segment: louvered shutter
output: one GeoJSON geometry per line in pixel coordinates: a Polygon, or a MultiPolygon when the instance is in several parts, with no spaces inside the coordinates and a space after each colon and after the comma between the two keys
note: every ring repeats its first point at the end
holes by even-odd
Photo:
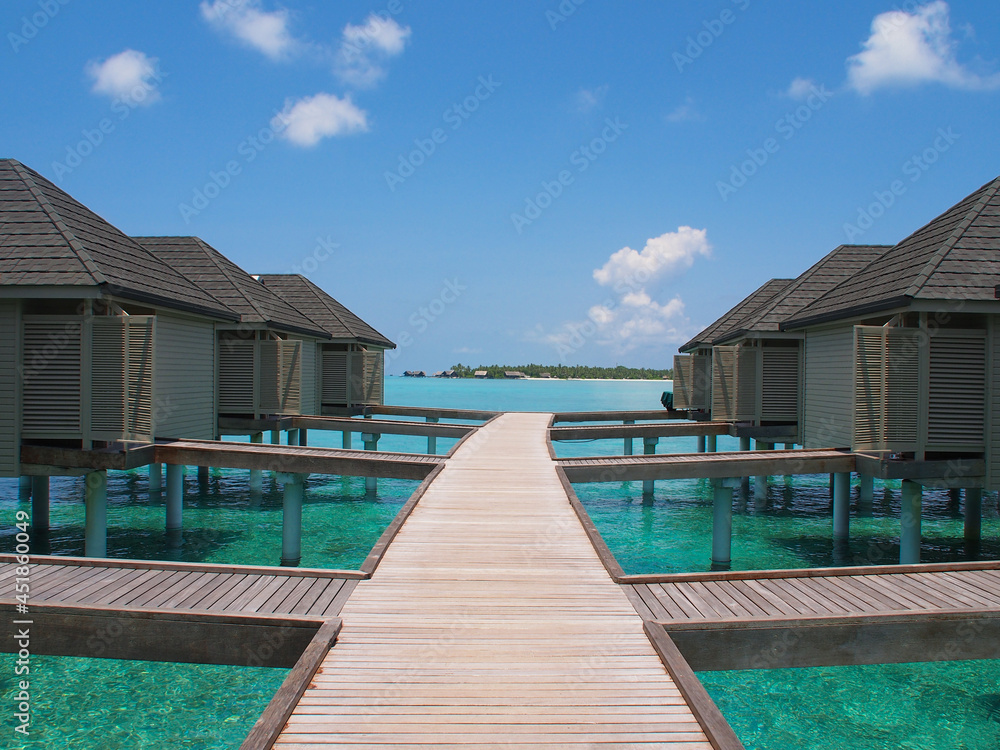
{"type": "Polygon", "coordinates": [[[81,409],[82,338],[83,322],[79,316],[23,316],[23,330],[22,438],[82,438],[81,409]]]}
{"type": "Polygon", "coordinates": [[[127,319],[125,331],[127,336],[127,367],[126,420],[124,437],[137,440],[152,439],[155,430],[154,417],[154,363],[155,341],[155,316],[132,316],[127,319]]]}
{"type": "Polygon", "coordinates": [[[920,354],[922,350],[918,329],[855,326],[855,362],[854,385],[855,410],[853,446],[857,450],[874,450],[899,452],[916,450],[918,446],[920,354]]]}
{"type": "Polygon", "coordinates": [[[720,421],[735,421],[737,409],[737,346],[715,346],[713,350],[712,377],[712,419],[720,421]]]}
{"type": "Polygon", "coordinates": [[[126,367],[126,339],[123,317],[98,317],[93,319],[91,376],[91,422],[92,438],[100,440],[119,440],[124,432],[126,407],[125,397],[126,367]]]}
{"type": "Polygon", "coordinates": [[[737,360],[735,389],[736,397],[735,421],[756,421],[758,417],[758,398],[759,388],[758,367],[759,349],[741,345],[736,347],[736,356],[737,360]]]}
{"type": "Polygon", "coordinates": [[[278,342],[279,364],[280,369],[279,388],[279,406],[278,411],[283,414],[300,414],[301,407],[302,342],[296,340],[278,342]]]}
{"type": "Polygon", "coordinates": [[[324,351],[322,355],[322,404],[346,405],[348,398],[348,352],[324,351]]]}
{"type": "Polygon", "coordinates": [[[226,414],[249,414],[255,412],[254,401],[255,342],[223,337],[219,343],[219,412],[226,414]]]}
{"type": "Polygon", "coordinates": [[[693,377],[693,357],[689,355],[675,355],[673,359],[673,403],[675,409],[687,410],[698,408],[693,403],[691,388],[693,377]]]}
{"type": "Polygon", "coordinates": [[[929,340],[929,383],[927,448],[934,450],[958,449],[970,451],[982,451],[985,443],[986,395],[987,388],[986,365],[986,340],[984,331],[939,330],[929,340]]]}
{"type": "Polygon", "coordinates": [[[364,387],[364,405],[381,405],[383,400],[383,354],[379,352],[367,352],[363,353],[364,371],[363,379],[364,387]]]}
{"type": "Polygon", "coordinates": [[[797,421],[799,406],[799,351],[797,347],[762,347],[761,421],[797,421]]]}

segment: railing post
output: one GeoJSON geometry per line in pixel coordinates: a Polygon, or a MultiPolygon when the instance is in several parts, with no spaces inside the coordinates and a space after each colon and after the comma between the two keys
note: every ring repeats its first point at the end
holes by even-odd
{"type": "MultiPolygon", "coordinates": [[[[436,436],[427,435],[427,453],[434,456],[437,452],[437,440],[436,436]]],[[[426,417],[426,422],[430,424],[435,424],[439,422],[438,417],[426,417]]]]}
{"type": "MultiPolygon", "coordinates": [[[[361,437],[366,451],[370,451],[377,452],[378,448],[378,442],[382,434],[372,433],[362,433],[361,437]]],[[[366,492],[374,494],[377,490],[377,477],[373,476],[366,476],[366,492]]]]}
{"type": "MultiPolygon", "coordinates": [[[[624,445],[624,455],[629,456],[633,455],[634,447],[634,441],[632,437],[625,437],[623,441],[624,445]]],[[[624,420],[622,425],[626,426],[635,425],[635,420],[624,420]]]]}
{"type": "MultiPolygon", "coordinates": [[[[644,455],[655,455],[659,438],[655,437],[643,437],[644,455]]],[[[643,480],[643,495],[646,497],[652,497],[654,493],[654,480],[643,480]]]]}

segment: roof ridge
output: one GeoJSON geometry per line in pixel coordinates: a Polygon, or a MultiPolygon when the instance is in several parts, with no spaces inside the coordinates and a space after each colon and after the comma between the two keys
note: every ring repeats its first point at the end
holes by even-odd
{"type": "MultiPolygon", "coordinates": [[[[302,278],[310,292],[337,320],[346,330],[354,336],[358,335],[339,313],[337,309],[330,305],[326,299],[315,291],[320,288],[306,277],[301,274],[292,274],[302,278]]],[[[324,295],[330,299],[333,299],[331,295],[324,295]]]]}
{"type": "Polygon", "coordinates": [[[15,159],[11,159],[11,166],[37,201],[47,216],[66,241],[97,285],[109,284],[109,281],[100,270],[96,263],[79,240],[60,217],[55,208],[41,191],[27,167],[15,159]]]}
{"type": "Polygon", "coordinates": [[[195,242],[217,269],[223,274],[230,284],[258,315],[266,322],[273,322],[269,314],[262,310],[255,300],[248,296],[240,285],[226,267],[220,262],[219,257],[226,258],[221,253],[213,248],[205,242],[199,236],[191,235],[195,242]]]}
{"type": "Polygon", "coordinates": [[[950,252],[961,237],[988,204],[996,195],[1000,185],[1000,176],[987,185],[983,195],[968,211],[966,215],[940,247],[927,262],[904,293],[906,297],[914,298],[930,278],[950,252]]]}

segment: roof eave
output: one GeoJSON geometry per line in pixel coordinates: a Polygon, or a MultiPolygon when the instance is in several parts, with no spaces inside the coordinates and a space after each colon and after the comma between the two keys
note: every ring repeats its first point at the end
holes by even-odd
{"type": "Polygon", "coordinates": [[[809,327],[848,318],[880,312],[901,307],[908,307],[913,301],[911,297],[903,295],[863,305],[858,305],[812,316],[800,318],[794,318],[783,322],[780,327],[780,331],[809,327]]]}

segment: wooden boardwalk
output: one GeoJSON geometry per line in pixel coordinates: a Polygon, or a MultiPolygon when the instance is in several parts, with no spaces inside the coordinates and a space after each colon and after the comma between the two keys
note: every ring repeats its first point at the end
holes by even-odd
{"type": "Polygon", "coordinates": [[[934,613],[975,609],[1000,610],[1000,563],[936,566],[949,569],[921,573],[919,568],[908,568],[906,572],[898,572],[889,567],[864,572],[803,570],[671,577],[675,580],[630,585],[633,602],[646,619],[680,622],[810,617],[833,617],[912,613],[934,613]]]}
{"type": "MultiPolygon", "coordinates": [[[[221,614],[290,614],[329,617],[337,615],[357,582],[333,571],[283,570],[279,568],[264,569],[241,566],[217,566],[193,564],[83,559],[70,558],[57,563],[50,557],[39,563],[36,557],[32,567],[30,599],[33,605],[86,605],[110,608],[135,608],[194,611],[221,614]]],[[[0,590],[12,592],[16,566],[9,555],[0,556],[0,590]]]]}
{"type": "Polygon", "coordinates": [[[399,746],[610,747],[654,746],[708,750],[711,744],[643,632],[643,625],[622,588],[612,583],[567,500],[544,441],[548,414],[508,414],[488,425],[456,452],[398,533],[371,580],[361,582],[342,611],[343,630],[291,716],[275,747],[294,748],[399,746]]]}

